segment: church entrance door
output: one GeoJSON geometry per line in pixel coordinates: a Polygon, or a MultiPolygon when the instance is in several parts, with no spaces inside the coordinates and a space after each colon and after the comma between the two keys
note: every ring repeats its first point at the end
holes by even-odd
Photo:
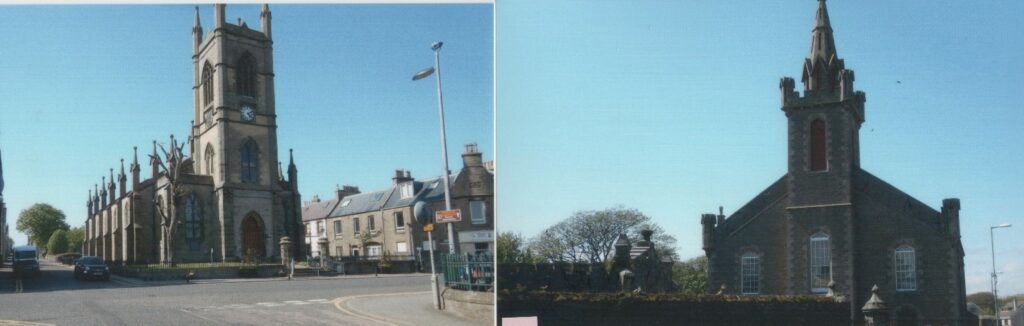
{"type": "Polygon", "coordinates": [[[242,244],[243,254],[246,258],[251,257],[261,258],[265,256],[263,241],[263,230],[261,220],[259,216],[255,214],[251,214],[242,221],[242,244]]]}

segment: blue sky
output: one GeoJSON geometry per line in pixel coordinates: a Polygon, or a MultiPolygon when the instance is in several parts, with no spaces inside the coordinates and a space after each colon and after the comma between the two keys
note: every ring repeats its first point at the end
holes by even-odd
{"type": "MultiPolygon", "coordinates": [[[[451,170],[461,169],[462,144],[476,142],[486,161],[493,159],[493,6],[489,4],[455,5],[272,5],[279,160],[287,164],[287,149],[294,148],[303,199],[332,196],[336,184],[358,185],[364,192],[391,186],[394,169],[407,168],[419,179],[442,174],[438,123],[435,78],[412,82],[412,74],[434,64],[431,42],[442,41],[441,64],[451,170]]],[[[153,140],[166,143],[170,134],[185,138],[193,112],[191,44],[194,5],[145,5],[33,6],[0,6],[0,137],[10,229],[14,232],[18,213],[37,202],[46,202],[64,211],[72,227],[84,224],[88,191],[114,168],[119,171],[121,158],[131,161],[132,146],[140,146],[143,178],[151,173],[144,160],[153,140]]],[[[259,29],[259,5],[227,5],[227,22],[243,18],[251,29],[259,29]]],[[[200,16],[205,33],[213,30],[213,5],[200,5],[200,16]]],[[[15,242],[25,244],[25,235],[14,234],[15,242]]]]}
{"type": "MultiPolygon", "coordinates": [[[[498,1],[496,11],[497,138],[499,163],[497,204],[498,228],[531,237],[575,211],[599,209],[622,205],[643,211],[678,239],[678,249],[683,257],[701,256],[699,214],[715,212],[720,204],[729,215],[786,172],[786,119],[780,108],[778,82],[783,75],[800,79],[801,67],[809,51],[816,1],[785,2],[763,1],[498,1]]],[[[1024,196],[1023,111],[1019,103],[1024,69],[1020,16],[1024,11],[1024,3],[1009,1],[829,1],[829,10],[839,55],[856,74],[855,88],[867,92],[866,121],[860,131],[862,167],[937,210],[943,198],[960,197],[968,292],[987,291],[991,263],[988,226],[1014,222],[1014,227],[995,231],[1001,294],[1024,293],[1024,214],[1018,206],[1024,196]]]]}

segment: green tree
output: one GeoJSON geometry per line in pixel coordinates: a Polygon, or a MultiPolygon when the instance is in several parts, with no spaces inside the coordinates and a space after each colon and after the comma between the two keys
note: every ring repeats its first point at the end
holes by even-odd
{"type": "Polygon", "coordinates": [[[673,266],[673,281],[678,285],[681,292],[688,293],[706,293],[708,289],[708,280],[707,276],[708,266],[708,261],[706,256],[698,256],[682,262],[676,262],[673,266]]]}
{"type": "Polygon", "coordinates": [[[47,246],[48,252],[54,255],[67,252],[69,248],[68,245],[68,240],[67,231],[63,230],[54,231],[49,239],[47,246]]]}
{"type": "Polygon", "coordinates": [[[72,252],[77,253],[81,252],[82,242],[83,244],[85,234],[84,233],[84,227],[79,226],[71,229],[67,232],[68,252],[72,252]]]}
{"type": "Polygon", "coordinates": [[[55,231],[69,229],[69,225],[65,221],[65,214],[60,210],[46,203],[37,203],[20,213],[16,225],[16,229],[27,234],[30,242],[38,246],[44,246],[55,231]]]}
{"type": "Polygon", "coordinates": [[[511,263],[533,263],[534,261],[529,249],[526,248],[526,242],[519,233],[507,232],[500,232],[497,238],[497,259],[498,263],[506,264],[511,263]]]}
{"type": "Polygon", "coordinates": [[[967,301],[978,305],[982,313],[987,314],[992,314],[993,297],[991,292],[977,292],[971,294],[966,297],[967,301]]]}

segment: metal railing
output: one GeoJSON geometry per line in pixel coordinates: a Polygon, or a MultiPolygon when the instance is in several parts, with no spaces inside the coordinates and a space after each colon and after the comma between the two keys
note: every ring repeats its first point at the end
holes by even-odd
{"type": "Polygon", "coordinates": [[[480,254],[446,254],[441,257],[444,276],[444,282],[446,287],[464,290],[477,291],[485,291],[493,287],[494,273],[494,265],[493,256],[487,252],[480,254]]]}

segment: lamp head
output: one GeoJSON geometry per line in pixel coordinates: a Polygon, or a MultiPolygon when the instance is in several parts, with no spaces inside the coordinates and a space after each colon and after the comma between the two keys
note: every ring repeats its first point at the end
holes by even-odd
{"type": "Polygon", "coordinates": [[[413,81],[419,80],[430,76],[436,70],[432,67],[430,67],[421,70],[415,74],[412,78],[413,81]]]}
{"type": "Polygon", "coordinates": [[[443,45],[443,42],[439,42],[441,41],[437,42],[434,42],[431,46],[432,50],[436,51],[440,49],[443,45]]]}

